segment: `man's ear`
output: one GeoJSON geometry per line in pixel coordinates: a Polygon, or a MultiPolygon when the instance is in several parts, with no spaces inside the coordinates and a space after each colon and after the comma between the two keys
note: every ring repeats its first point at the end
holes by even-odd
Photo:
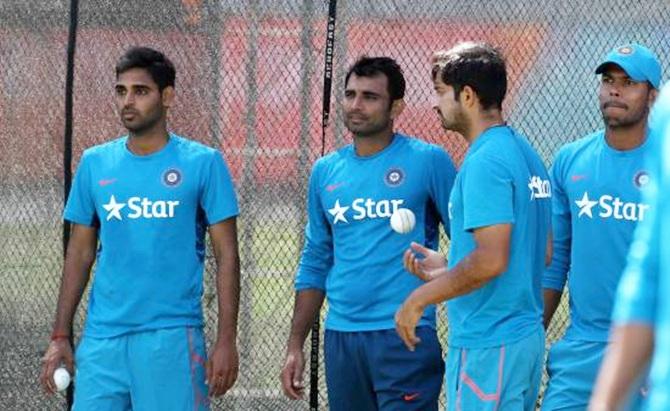
{"type": "Polygon", "coordinates": [[[175,97],[175,91],[174,87],[170,86],[166,86],[161,92],[162,104],[164,108],[169,108],[173,105],[175,97]]]}
{"type": "Polygon", "coordinates": [[[460,103],[464,108],[471,109],[479,102],[478,96],[472,87],[466,84],[462,89],[458,97],[460,103]]]}
{"type": "Polygon", "coordinates": [[[398,99],[394,100],[391,106],[391,113],[390,115],[391,119],[395,119],[402,113],[406,106],[404,99],[400,98],[402,99],[398,99]]]}
{"type": "Polygon", "coordinates": [[[656,100],[656,99],[658,95],[658,91],[655,89],[651,88],[651,89],[648,96],[648,106],[650,110],[651,108],[656,100]]]}

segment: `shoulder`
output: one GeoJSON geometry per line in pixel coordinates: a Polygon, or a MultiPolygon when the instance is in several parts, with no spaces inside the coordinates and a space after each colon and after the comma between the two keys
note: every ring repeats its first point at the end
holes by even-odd
{"type": "Polygon", "coordinates": [[[410,153],[413,159],[421,158],[423,160],[429,161],[432,163],[428,163],[424,161],[421,164],[432,167],[436,161],[442,165],[453,165],[453,162],[448,152],[441,146],[420,139],[416,137],[400,134],[396,134],[396,138],[402,139],[399,143],[403,146],[403,156],[404,156],[410,153]]]}
{"type": "Polygon", "coordinates": [[[595,150],[600,144],[604,135],[604,130],[600,130],[586,136],[566,144],[560,148],[556,156],[555,162],[567,160],[586,153],[594,152],[595,150]]]}
{"type": "Polygon", "coordinates": [[[341,165],[346,162],[351,158],[353,149],[353,144],[348,144],[321,157],[317,159],[314,163],[312,167],[312,173],[323,171],[335,168],[341,165]]]}
{"type": "Polygon", "coordinates": [[[174,143],[178,151],[192,156],[197,157],[211,158],[221,154],[220,151],[211,147],[194,140],[175,134],[171,134],[171,138],[174,139],[174,143]]]}
{"type": "Polygon", "coordinates": [[[109,159],[122,154],[126,146],[127,136],[122,136],[107,142],[90,147],[84,150],[79,164],[87,164],[90,162],[97,163],[104,162],[109,159]]]}
{"type": "Polygon", "coordinates": [[[217,169],[221,167],[221,166],[226,167],[223,153],[216,149],[201,143],[175,134],[171,134],[171,138],[174,140],[176,156],[186,161],[184,162],[190,166],[188,167],[203,167],[213,167],[217,169]]]}
{"type": "Polygon", "coordinates": [[[85,149],[83,155],[89,157],[103,156],[106,154],[111,152],[125,149],[125,145],[127,140],[127,136],[122,136],[114,139],[110,141],[100,144],[85,149]]]}

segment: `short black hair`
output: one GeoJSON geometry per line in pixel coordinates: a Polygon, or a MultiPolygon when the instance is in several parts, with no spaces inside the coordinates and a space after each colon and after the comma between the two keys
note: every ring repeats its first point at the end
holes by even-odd
{"type": "Polygon", "coordinates": [[[115,68],[117,78],[121,74],[131,69],[138,68],[147,70],[153,80],[158,85],[160,92],[168,86],[174,87],[175,83],[176,71],[172,62],[162,53],[156,50],[146,47],[132,47],[125,52],[118,61],[115,68]]]}
{"type": "Polygon", "coordinates": [[[456,100],[465,86],[471,87],[477,95],[484,110],[492,108],[502,109],[502,105],[507,89],[507,78],[505,61],[500,51],[487,43],[464,42],[447,51],[441,51],[434,54],[431,74],[433,81],[440,75],[441,80],[454,88],[456,100]]]}
{"type": "Polygon", "coordinates": [[[347,86],[350,76],[354,74],[359,77],[373,77],[379,74],[385,75],[387,79],[387,89],[392,102],[395,100],[404,98],[405,92],[406,84],[403,72],[398,63],[393,59],[389,57],[374,57],[362,56],[350,67],[346,75],[345,82],[345,87],[347,86]]]}

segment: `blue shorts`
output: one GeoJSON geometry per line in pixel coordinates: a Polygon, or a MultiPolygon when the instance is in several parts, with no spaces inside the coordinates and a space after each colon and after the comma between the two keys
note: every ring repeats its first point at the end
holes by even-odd
{"type": "MultiPolygon", "coordinates": [[[[562,339],[554,344],[549,352],[547,363],[547,371],[549,379],[542,403],[542,411],[574,411],[586,409],[590,398],[607,345],[607,342],[596,342],[569,340],[562,339]]],[[[644,391],[639,384],[635,394],[631,396],[625,410],[633,411],[641,409],[644,391]]]]}
{"type": "Polygon", "coordinates": [[[450,348],[447,356],[446,389],[448,411],[523,411],[534,411],[540,386],[544,356],[544,330],[540,327],[529,336],[508,345],[482,349],[450,348]]]}
{"type": "Polygon", "coordinates": [[[93,338],[85,336],[78,345],[75,356],[76,372],[73,411],[121,411],[134,410],[160,411],[209,410],[208,390],[205,384],[205,364],[206,358],[204,336],[201,328],[169,328],[129,334],[111,338],[93,338]]]}
{"type": "Polygon", "coordinates": [[[444,370],[441,347],[435,329],[424,326],[416,328],[416,334],[421,340],[414,352],[408,350],[394,329],[362,332],[342,332],[326,330],[324,344],[326,376],[330,411],[349,411],[406,410],[437,411],[444,370]]]}

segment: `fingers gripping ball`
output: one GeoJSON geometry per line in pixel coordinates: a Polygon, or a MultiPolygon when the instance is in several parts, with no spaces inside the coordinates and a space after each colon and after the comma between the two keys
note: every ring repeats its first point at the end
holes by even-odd
{"type": "Polygon", "coordinates": [[[68,371],[64,367],[60,367],[55,370],[53,375],[53,379],[58,391],[62,391],[66,389],[69,385],[71,381],[71,377],[68,371]]]}
{"type": "Polygon", "coordinates": [[[393,230],[401,234],[405,234],[410,232],[414,229],[416,220],[415,215],[410,209],[404,208],[398,208],[392,213],[390,220],[390,224],[393,230]]]}

